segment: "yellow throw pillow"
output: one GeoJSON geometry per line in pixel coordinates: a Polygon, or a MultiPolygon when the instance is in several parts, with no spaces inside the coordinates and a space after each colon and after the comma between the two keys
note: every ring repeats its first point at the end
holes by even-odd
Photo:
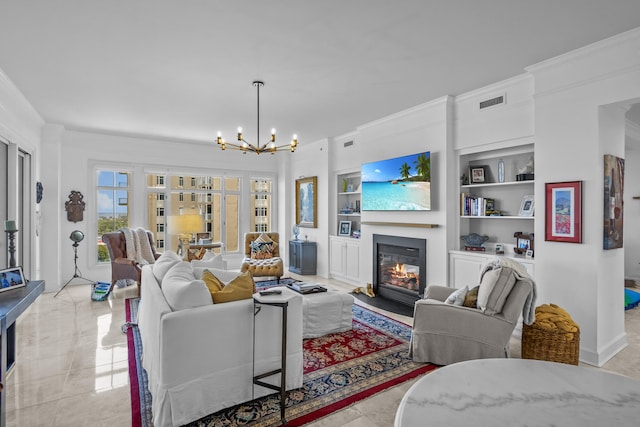
{"type": "Polygon", "coordinates": [[[251,273],[248,271],[240,274],[226,285],[212,274],[210,271],[206,270],[203,274],[202,278],[209,289],[213,300],[216,304],[228,302],[245,299],[250,299],[255,292],[255,285],[251,273]]]}
{"type": "Polygon", "coordinates": [[[211,294],[220,291],[224,288],[225,284],[221,281],[212,273],[208,270],[204,270],[201,278],[205,283],[211,294]]]}

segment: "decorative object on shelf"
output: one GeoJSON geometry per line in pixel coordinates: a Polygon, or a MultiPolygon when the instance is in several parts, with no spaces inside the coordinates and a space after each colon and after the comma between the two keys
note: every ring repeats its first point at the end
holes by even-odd
{"type": "Polygon", "coordinates": [[[338,233],[339,236],[347,236],[347,237],[351,235],[351,221],[340,221],[338,233]]]}
{"type": "Polygon", "coordinates": [[[342,184],[342,192],[347,192],[347,188],[348,184],[346,179],[343,179],[342,184]]]}
{"type": "Polygon", "coordinates": [[[92,284],[96,282],[94,281],[83,277],[79,269],[77,264],[78,256],[78,248],[79,244],[85,237],[83,232],[79,230],[74,230],[69,237],[74,243],[72,244],[74,251],[74,273],[72,277],[58,290],[54,296],[54,298],[73,280],[76,278],[82,279],[92,284]]]}
{"type": "Polygon", "coordinates": [[[67,212],[67,220],[75,223],[83,220],[83,212],[85,209],[85,203],[83,200],[83,196],[81,192],[72,190],[69,196],[69,200],[65,202],[65,208],[67,212]]]}
{"type": "Polygon", "coordinates": [[[582,232],[581,203],[582,181],[575,181],[571,182],[545,183],[545,241],[551,241],[574,243],[582,243],[582,232]]]}
{"type": "Polygon", "coordinates": [[[469,175],[471,179],[471,184],[481,183],[485,183],[489,182],[488,170],[488,166],[484,165],[479,166],[469,166],[469,175]]]}
{"type": "Polygon", "coordinates": [[[623,248],[623,202],[624,172],[625,160],[621,158],[611,155],[604,155],[604,223],[603,250],[623,248]]]}
{"type": "Polygon", "coordinates": [[[43,187],[42,183],[38,181],[36,184],[36,203],[38,204],[42,201],[43,193],[43,187]]]}
{"type": "Polygon", "coordinates": [[[534,244],[534,233],[526,234],[521,232],[517,232],[513,234],[516,239],[516,244],[514,250],[515,254],[524,255],[528,250],[532,250],[531,256],[533,256],[534,244]]]}
{"type": "Polygon", "coordinates": [[[347,188],[347,192],[353,192],[354,190],[353,184],[348,184],[347,188]]]}
{"type": "Polygon", "coordinates": [[[476,233],[469,233],[471,234],[461,236],[461,238],[465,243],[464,249],[467,251],[485,251],[484,243],[489,240],[489,236],[485,235],[480,235],[476,233]]]}
{"type": "Polygon", "coordinates": [[[504,249],[504,245],[501,243],[497,243],[495,246],[495,252],[497,255],[501,255],[505,253],[504,249]]]}
{"type": "Polygon", "coordinates": [[[298,240],[299,232],[300,234],[300,229],[298,225],[299,224],[294,224],[292,228],[292,232],[294,236],[294,240],[298,240]]]}
{"type": "Polygon", "coordinates": [[[361,209],[360,200],[356,200],[355,203],[355,211],[356,213],[360,213],[361,209]]]}
{"type": "Polygon", "coordinates": [[[351,237],[358,239],[360,238],[361,234],[360,230],[352,230],[351,235],[351,237]]]}
{"type": "Polygon", "coordinates": [[[218,132],[217,138],[217,142],[221,149],[225,150],[228,148],[241,151],[245,154],[248,152],[253,152],[257,154],[266,153],[275,154],[276,151],[288,150],[289,151],[294,152],[297,146],[297,135],[294,134],[290,143],[276,146],[275,128],[271,130],[271,134],[270,141],[261,146],[259,142],[260,132],[260,87],[264,86],[264,82],[260,81],[255,81],[251,84],[257,88],[257,118],[256,145],[251,144],[244,140],[242,133],[242,128],[238,126],[237,139],[238,143],[230,143],[224,140],[220,132],[218,132]]]}
{"type": "Polygon", "coordinates": [[[15,267],[16,265],[15,253],[16,249],[15,240],[15,233],[19,231],[16,225],[15,220],[5,220],[4,231],[6,232],[8,240],[8,250],[10,259],[9,260],[9,267],[15,267]]]}
{"type": "Polygon", "coordinates": [[[523,166],[519,168],[518,173],[516,176],[516,181],[525,181],[534,179],[534,159],[532,155],[523,166]]]}
{"type": "Polygon", "coordinates": [[[466,173],[463,173],[460,179],[461,181],[461,185],[468,185],[469,183],[469,178],[466,173]]]}
{"type": "Polygon", "coordinates": [[[313,177],[296,179],[296,223],[301,227],[317,228],[317,177],[313,177]]]}
{"type": "Polygon", "coordinates": [[[502,158],[500,158],[498,162],[498,182],[500,183],[504,183],[505,181],[505,166],[504,162],[502,158]]]}
{"type": "Polygon", "coordinates": [[[522,200],[520,209],[518,215],[518,216],[525,217],[530,217],[534,216],[534,196],[532,195],[525,195],[522,200]]]}
{"type": "Polygon", "coordinates": [[[21,267],[12,266],[9,268],[0,270],[0,292],[2,292],[26,286],[26,281],[23,275],[21,267]]]}

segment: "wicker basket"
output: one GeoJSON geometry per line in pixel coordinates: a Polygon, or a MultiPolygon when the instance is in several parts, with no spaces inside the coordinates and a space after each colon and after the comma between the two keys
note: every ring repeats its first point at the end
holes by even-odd
{"type": "Polygon", "coordinates": [[[580,330],[574,333],[573,339],[568,340],[566,331],[542,328],[534,322],[532,325],[523,324],[522,339],[522,359],[542,360],[577,365],[579,360],[580,336],[580,330]]]}

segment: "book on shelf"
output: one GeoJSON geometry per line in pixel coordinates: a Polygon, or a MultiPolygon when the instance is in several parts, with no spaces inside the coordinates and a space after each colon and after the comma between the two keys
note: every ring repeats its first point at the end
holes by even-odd
{"type": "Polygon", "coordinates": [[[465,251],[474,251],[485,252],[486,250],[486,248],[482,246],[466,246],[464,247],[465,251]]]}
{"type": "Polygon", "coordinates": [[[476,196],[466,193],[461,193],[461,216],[486,216],[494,214],[496,212],[495,205],[495,201],[493,198],[489,198],[476,196]]]}

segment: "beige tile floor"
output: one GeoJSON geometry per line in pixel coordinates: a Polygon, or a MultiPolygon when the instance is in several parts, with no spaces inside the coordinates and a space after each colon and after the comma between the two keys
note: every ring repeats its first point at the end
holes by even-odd
{"type": "MultiPolygon", "coordinates": [[[[38,426],[130,426],[131,418],[126,336],[119,330],[125,319],[124,299],[136,296],[135,286],[114,290],[108,301],[100,302],[91,301],[89,286],[70,284],[55,299],[53,293],[43,294],[17,321],[17,362],[6,380],[7,414],[7,425],[23,427],[38,426]]],[[[406,390],[413,384],[414,380],[397,386],[311,424],[315,427],[343,426],[352,427],[392,427],[396,409],[406,390]]],[[[640,379],[640,308],[625,312],[629,346],[604,365],[604,369],[640,379]]],[[[303,280],[313,280],[348,292],[353,287],[328,279],[305,276],[303,280]]],[[[518,339],[512,341],[512,357],[520,355],[518,339]]],[[[411,318],[384,313],[411,325],[411,318]]]]}

